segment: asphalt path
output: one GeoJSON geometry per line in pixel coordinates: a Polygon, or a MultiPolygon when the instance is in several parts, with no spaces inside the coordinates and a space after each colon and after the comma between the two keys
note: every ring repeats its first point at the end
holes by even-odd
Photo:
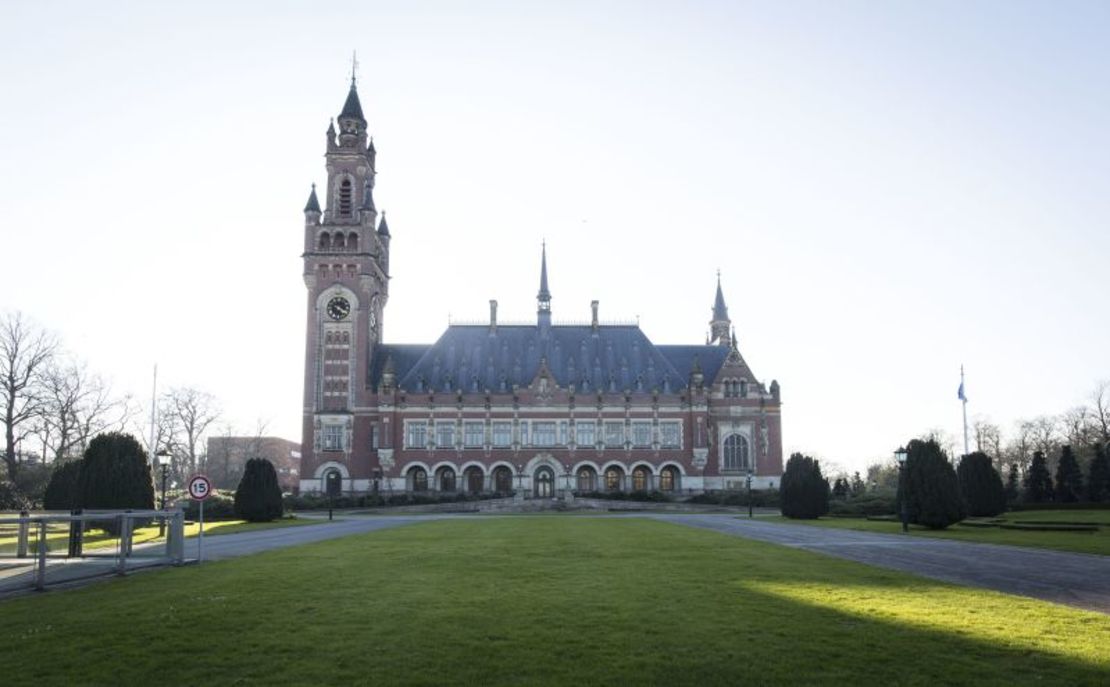
{"type": "Polygon", "coordinates": [[[885,534],[792,524],[766,522],[732,516],[685,514],[657,514],[648,516],[659,520],[792,547],[871,565],[915,574],[932,579],[1030,597],[1110,614],[1110,556],[957,541],[910,535],[885,534]]]}

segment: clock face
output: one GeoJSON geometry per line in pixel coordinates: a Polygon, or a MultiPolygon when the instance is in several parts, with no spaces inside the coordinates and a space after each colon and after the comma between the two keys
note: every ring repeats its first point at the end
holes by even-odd
{"type": "Polygon", "coordinates": [[[326,306],[326,312],[328,316],[334,320],[344,320],[350,313],[350,304],[344,297],[338,296],[329,300],[326,306]]]}

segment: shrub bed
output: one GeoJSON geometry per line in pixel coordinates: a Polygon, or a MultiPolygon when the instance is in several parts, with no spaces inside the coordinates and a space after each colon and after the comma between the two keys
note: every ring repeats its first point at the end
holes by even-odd
{"type": "MultiPolygon", "coordinates": [[[[710,491],[690,497],[684,502],[695,504],[729,506],[748,507],[748,491],[726,490],[710,491]]],[[[778,489],[751,490],[751,500],[753,507],[774,508],[780,507],[780,495],[778,489]]]]}
{"type": "Polygon", "coordinates": [[[1098,525],[1082,524],[1065,524],[1055,523],[1048,525],[1040,524],[1018,523],[1001,523],[997,526],[1003,529],[1029,531],[1058,532],[1080,532],[1093,533],[1099,530],[1098,525]]]}
{"type": "Polygon", "coordinates": [[[892,515],[896,514],[896,504],[894,495],[876,494],[867,494],[845,500],[834,500],[830,502],[829,515],[840,517],[862,517],[892,515]]]}

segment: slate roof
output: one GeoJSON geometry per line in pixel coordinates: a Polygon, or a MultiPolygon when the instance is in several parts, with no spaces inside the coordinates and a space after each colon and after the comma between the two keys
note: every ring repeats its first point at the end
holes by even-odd
{"type": "Polygon", "coordinates": [[[655,346],[636,325],[601,325],[596,333],[587,325],[553,325],[545,338],[538,326],[500,325],[492,336],[487,325],[450,325],[436,343],[429,345],[379,345],[376,350],[370,378],[372,388],[377,388],[387,358],[391,358],[398,386],[409,392],[462,390],[469,393],[491,390],[496,393],[510,391],[513,385],[528,386],[534,379],[544,358],[557,386],[565,388],[572,383],[580,393],[660,390],[664,393],[674,393],[687,387],[696,356],[707,382],[713,380],[728,354],[728,347],[699,345],[681,346],[655,346]]]}
{"type": "Polygon", "coordinates": [[[317,197],[315,184],[313,182],[311,192],[303,212],[312,212],[321,213],[321,208],[317,197]]]}
{"type": "Polygon", "coordinates": [[[341,119],[347,118],[359,120],[365,123],[366,121],[363,114],[360,101],[355,84],[352,79],[351,87],[339,117],[341,119]]]}

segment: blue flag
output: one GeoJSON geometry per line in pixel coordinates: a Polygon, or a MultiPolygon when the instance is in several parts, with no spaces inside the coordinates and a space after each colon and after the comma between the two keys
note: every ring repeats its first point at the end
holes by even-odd
{"type": "Polygon", "coordinates": [[[967,399],[965,393],[964,386],[964,382],[963,384],[962,380],[958,390],[958,399],[962,401],[966,401],[967,399]]]}

